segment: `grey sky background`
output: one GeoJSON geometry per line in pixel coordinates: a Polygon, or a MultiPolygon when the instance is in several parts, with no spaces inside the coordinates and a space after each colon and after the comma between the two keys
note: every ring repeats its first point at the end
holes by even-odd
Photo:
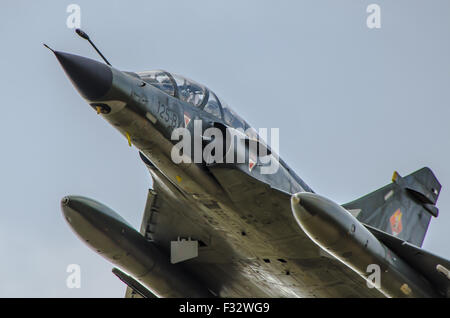
{"type": "Polygon", "coordinates": [[[124,70],[164,69],[182,74],[209,87],[225,100],[254,127],[280,127],[280,156],[316,191],[342,204],[389,183],[394,169],[404,176],[424,166],[430,166],[444,186],[438,204],[441,215],[431,222],[423,247],[450,259],[450,152],[449,148],[450,126],[450,1],[421,1],[352,1],[318,0],[302,1],[216,1],[2,1],[0,11],[2,123],[0,129],[2,140],[0,163],[1,182],[0,249],[2,255],[0,289],[0,297],[123,297],[125,287],[111,272],[112,265],[85,246],[72,232],[64,220],[58,204],[65,194],[85,195],[107,204],[135,226],[139,226],[151,180],[135,148],[129,148],[126,140],[95,113],[76,92],[53,55],[42,46],[43,41],[56,49],[98,59],[93,49],[66,26],[66,6],[73,2],[81,6],[81,25],[115,67],[124,70]],[[366,27],[366,6],[374,2],[381,6],[382,29],[371,30],[366,27]],[[79,263],[82,273],[81,289],[67,289],[66,284],[66,266],[79,263]]]}

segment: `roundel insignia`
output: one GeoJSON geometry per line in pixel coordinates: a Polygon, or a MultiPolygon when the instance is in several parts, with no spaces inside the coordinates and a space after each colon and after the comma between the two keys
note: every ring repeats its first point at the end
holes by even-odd
{"type": "Polygon", "coordinates": [[[185,128],[187,127],[191,120],[189,113],[185,112],[184,113],[184,120],[185,128]]]}
{"type": "Polygon", "coordinates": [[[251,172],[254,167],[256,164],[256,162],[251,159],[249,161],[249,171],[251,172]]]}
{"type": "Polygon", "coordinates": [[[257,163],[257,155],[254,151],[254,150],[250,148],[249,151],[249,162],[248,169],[249,167],[249,172],[251,172],[253,168],[254,168],[257,163]]]}
{"type": "Polygon", "coordinates": [[[400,209],[397,209],[392,215],[389,220],[390,220],[391,230],[393,235],[395,236],[399,235],[402,231],[402,213],[400,209]]]}

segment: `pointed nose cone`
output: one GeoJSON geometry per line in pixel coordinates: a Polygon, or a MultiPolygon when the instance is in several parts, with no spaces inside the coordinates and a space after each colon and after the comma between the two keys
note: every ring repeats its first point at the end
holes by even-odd
{"type": "Polygon", "coordinates": [[[93,101],[93,100],[97,100],[105,96],[112,86],[112,72],[110,67],[105,64],[99,62],[91,59],[76,55],[62,52],[55,51],[54,53],[61,65],[73,84],[81,95],[86,99],[93,101]]]}

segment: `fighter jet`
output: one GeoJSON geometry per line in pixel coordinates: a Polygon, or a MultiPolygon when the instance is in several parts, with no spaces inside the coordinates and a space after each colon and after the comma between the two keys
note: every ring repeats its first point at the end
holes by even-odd
{"type": "Polygon", "coordinates": [[[77,29],[78,34],[90,42],[106,63],[73,54],[52,50],[72,84],[97,115],[108,122],[123,135],[129,144],[136,147],[153,180],[152,187],[149,191],[140,229],[136,230],[118,214],[103,204],[89,198],[69,195],[62,199],[61,206],[64,217],[77,236],[97,253],[115,265],[113,273],[127,285],[126,297],[435,297],[450,297],[450,262],[421,248],[431,218],[438,216],[437,200],[442,187],[431,170],[425,167],[404,177],[395,172],[391,183],[349,203],[341,205],[313,191],[241,117],[210,89],[185,77],[165,71],[125,72],[111,66],[85,33],[77,29]],[[179,130],[192,134],[186,139],[200,144],[200,154],[213,143],[221,141],[224,147],[211,152],[213,158],[194,160],[195,154],[183,150],[181,155],[185,160],[176,163],[172,154],[180,152],[173,134],[179,130]],[[229,131],[236,133],[240,147],[230,147],[226,141],[229,131]],[[263,171],[275,162],[277,168],[270,173],[263,171]],[[243,160],[223,160],[229,153],[233,159],[240,156],[243,160]],[[207,134],[213,128],[224,134],[207,134]]]}

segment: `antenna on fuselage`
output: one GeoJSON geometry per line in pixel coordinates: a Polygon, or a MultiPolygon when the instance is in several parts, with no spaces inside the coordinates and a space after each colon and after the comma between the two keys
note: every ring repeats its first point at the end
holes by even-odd
{"type": "Polygon", "coordinates": [[[91,45],[101,57],[105,62],[107,65],[111,66],[111,64],[109,62],[103,55],[95,45],[90,39],[88,35],[83,31],[80,29],[78,28],[75,30],[78,35],[89,42],[91,45]]]}

